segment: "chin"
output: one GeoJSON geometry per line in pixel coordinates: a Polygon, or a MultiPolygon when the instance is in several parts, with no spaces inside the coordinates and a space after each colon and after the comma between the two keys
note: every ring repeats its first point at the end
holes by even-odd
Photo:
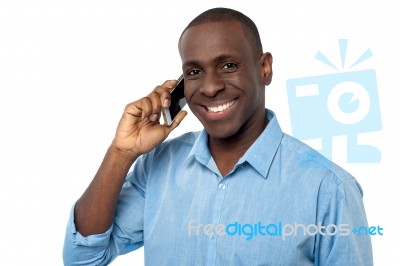
{"type": "Polygon", "coordinates": [[[218,139],[227,139],[234,136],[237,132],[238,132],[239,128],[235,129],[235,127],[231,124],[228,126],[224,124],[218,125],[214,125],[212,126],[203,124],[204,127],[206,131],[211,138],[218,139]]]}

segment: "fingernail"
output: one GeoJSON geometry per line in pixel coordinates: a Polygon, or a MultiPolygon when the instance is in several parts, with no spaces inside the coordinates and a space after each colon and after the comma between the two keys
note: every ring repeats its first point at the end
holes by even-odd
{"type": "Polygon", "coordinates": [[[152,114],[150,118],[150,120],[154,122],[155,121],[157,120],[158,115],[156,114],[152,114]]]}
{"type": "Polygon", "coordinates": [[[168,99],[164,99],[163,102],[163,107],[169,107],[170,103],[170,100],[168,99]]]}

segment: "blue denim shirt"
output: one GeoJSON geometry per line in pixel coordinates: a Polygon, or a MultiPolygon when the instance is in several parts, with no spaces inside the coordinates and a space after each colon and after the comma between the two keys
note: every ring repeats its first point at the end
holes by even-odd
{"type": "Polygon", "coordinates": [[[367,223],[362,200],[362,191],[356,180],[348,173],[323,157],[306,145],[282,132],[274,113],[266,111],[269,124],[228,175],[222,177],[208,149],[206,132],[189,133],[163,143],[147,154],[138,159],[122,188],[113,226],[102,234],[83,237],[75,228],[72,210],[66,234],[64,249],[64,265],[106,265],[119,255],[144,247],[146,265],[363,265],[373,265],[370,236],[366,233],[367,223]]]}

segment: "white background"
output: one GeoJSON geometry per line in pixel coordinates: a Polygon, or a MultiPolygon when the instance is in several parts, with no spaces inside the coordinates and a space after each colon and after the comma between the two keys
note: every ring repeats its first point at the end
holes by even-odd
{"type": "MultiPolygon", "coordinates": [[[[367,49],[371,49],[374,55],[356,69],[376,69],[383,125],[383,130],[362,135],[360,139],[379,148],[382,153],[381,164],[347,164],[341,155],[345,142],[338,136],[334,160],[356,176],[362,186],[369,224],[383,227],[384,236],[372,236],[375,265],[394,265],[398,257],[398,223],[399,188],[398,159],[399,143],[397,136],[400,132],[398,127],[399,101],[399,27],[398,9],[389,1],[253,1],[145,1],[44,1],[4,1],[0,2],[0,227],[2,231],[0,238],[1,265],[62,265],[61,255],[65,228],[71,206],[90,182],[113,136],[117,123],[125,105],[145,95],[164,80],[178,77],[181,71],[177,43],[180,33],[191,19],[208,8],[222,6],[238,9],[253,19],[259,28],[265,51],[270,51],[274,57],[274,76],[272,84],[266,90],[267,106],[276,112],[284,131],[291,133],[285,82],[291,78],[327,74],[336,72],[313,58],[319,49],[336,64],[340,64],[337,39],[349,39],[348,59],[353,61],[367,49]]],[[[118,258],[112,265],[143,265],[143,248],[135,252],[118,258]]],[[[186,118],[174,136],[186,131],[201,129],[200,125],[193,116],[186,118]]]]}

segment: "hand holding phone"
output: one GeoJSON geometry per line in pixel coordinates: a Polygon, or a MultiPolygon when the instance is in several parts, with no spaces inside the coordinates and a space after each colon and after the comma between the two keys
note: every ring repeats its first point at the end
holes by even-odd
{"type": "Polygon", "coordinates": [[[177,127],[184,118],[187,113],[186,111],[182,111],[175,117],[173,122],[169,125],[163,124],[165,125],[160,124],[160,115],[162,112],[162,103],[169,98],[171,103],[171,90],[177,86],[177,81],[166,80],[163,84],[158,86],[150,93],[146,96],[131,103],[126,106],[117,128],[115,136],[112,145],[114,150],[123,151],[123,153],[132,158],[135,158],[140,155],[148,152],[165,140],[169,133],[177,127]]]}

